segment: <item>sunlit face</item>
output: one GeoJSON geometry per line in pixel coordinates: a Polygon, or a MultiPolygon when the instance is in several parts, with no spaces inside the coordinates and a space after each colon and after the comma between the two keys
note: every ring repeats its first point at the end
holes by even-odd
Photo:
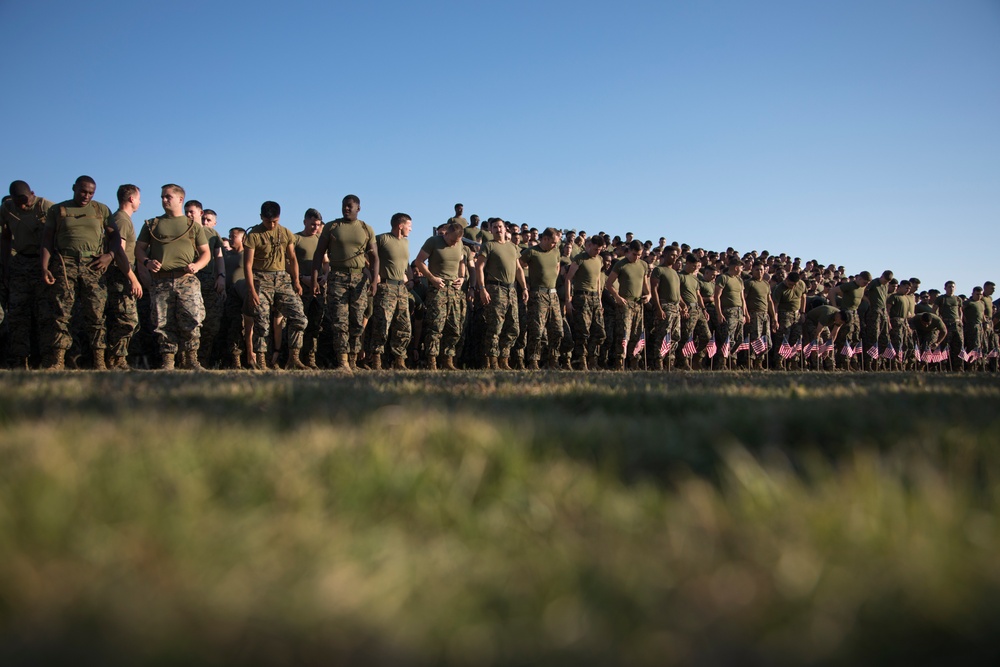
{"type": "Polygon", "coordinates": [[[88,182],[79,182],[73,186],[74,200],[74,204],[78,206],[85,206],[91,202],[96,191],[96,187],[95,184],[88,182]]]}
{"type": "Polygon", "coordinates": [[[447,245],[449,247],[455,246],[461,239],[464,235],[463,230],[458,229],[444,232],[444,238],[447,245]]]}
{"type": "Polygon", "coordinates": [[[538,245],[543,252],[547,252],[551,250],[556,244],[556,240],[554,236],[543,236],[540,240],[538,245]]]}
{"type": "Polygon", "coordinates": [[[495,221],[491,227],[492,232],[496,241],[500,243],[505,243],[509,238],[509,233],[506,224],[501,221],[495,221]]]}
{"type": "Polygon", "coordinates": [[[217,218],[216,214],[212,213],[207,213],[203,215],[203,222],[204,226],[211,228],[215,227],[217,223],[217,218]]]}
{"type": "Polygon", "coordinates": [[[138,210],[141,204],[141,191],[137,191],[132,199],[132,203],[135,209],[138,210]]]}
{"type": "Polygon", "coordinates": [[[760,281],[763,277],[764,271],[763,266],[754,266],[751,270],[751,274],[754,280],[760,281]]]}
{"type": "Polygon", "coordinates": [[[321,218],[304,218],[304,229],[303,236],[310,237],[320,232],[323,226],[323,222],[321,218]]]}
{"type": "Polygon", "coordinates": [[[412,230],[413,223],[412,219],[406,218],[400,223],[399,227],[402,238],[407,238],[412,230]]]}
{"type": "Polygon", "coordinates": [[[203,214],[203,210],[197,206],[189,205],[184,208],[185,215],[188,219],[198,223],[202,223],[203,214]]]}
{"type": "Polygon", "coordinates": [[[355,221],[360,211],[360,204],[352,199],[343,201],[342,206],[342,214],[345,219],[355,221]]]}
{"type": "MultiPolygon", "coordinates": [[[[174,190],[165,188],[161,192],[161,203],[165,212],[170,213],[182,207],[183,197],[174,190]]],[[[187,216],[191,219],[191,215],[187,216]]]]}
{"type": "Polygon", "coordinates": [[[625,256],[627,260],[631,263],[633,263],[637,261],[640,255],[640,251],[635,251],[630,249],[626,252],[625,256]]]}
{"type": "Polygon", "coordinates": [[[231,247],[236,248],[240,247],[242,243],[243,234],[236,230],[231,230],[228,237],[231,247]]]}

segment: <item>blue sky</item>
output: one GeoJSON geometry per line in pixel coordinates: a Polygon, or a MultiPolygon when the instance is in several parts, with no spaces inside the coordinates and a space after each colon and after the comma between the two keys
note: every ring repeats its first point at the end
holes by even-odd
{"type": "Polygon", "coordinates": [[[345,193],[361,196],[363,218],[382,232],[396,210],[413,215],[412,253],[459,200],[470,213],[528,223],[676,240],[708,248],[766,249],[845,265],[849,271],[893,269],[900,277],[919,276],[927,288],[955,278],[961,292],[1000,275],[1000,3],[995,0],[836,2],[509,2],[219,3],[0,3],[3,60],[9,73],[0,117],[7,129],[0,181],[27,180],[38,195],[57,201],[68,197],[74,177],[86,172],[98,181],[97,198],[113,207],[116,185],[132,181],[144,190],[143,219],[160,213],[158,187],[174,181],[219,214],[219,229],[255,224],[262,200],[274,199],[284,207],[283,224],[298,232],[305,208],[316,207],[333,220],[345,193]]]}

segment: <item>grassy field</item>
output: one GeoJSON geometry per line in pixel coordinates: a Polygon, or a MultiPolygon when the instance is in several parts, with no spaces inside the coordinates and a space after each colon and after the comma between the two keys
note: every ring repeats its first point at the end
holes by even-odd
{"type": "Polygon", "coordinates": [[[777,374],[367,373],[348,378],[324,374],[128,373],[4,374],[0,392],[0,665],[58,661],[76,664],[595,664],[951,664],[1000,661],[1000,382],[993,376],[777,374]]]}

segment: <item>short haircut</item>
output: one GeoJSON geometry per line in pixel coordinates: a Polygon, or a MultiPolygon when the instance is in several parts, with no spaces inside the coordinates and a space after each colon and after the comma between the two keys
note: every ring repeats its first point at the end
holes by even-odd
{"type": "Polygon", "coordinates": [[[313,208],[308,208],[304,214],[304,219],[309,220],[309,219],[318,220],[322,221],[322,215],[317,209],[313,208]]]}
{"type": "MultiPolygon", "coordinates": [[[[554,227],[546,227],[542,232],[540,236],[543,238],[554,238],[558,235],[554,227]]],[[[533,228],[533,232],[538,230],[533,228]]]]}
{"type": "Polygon", "coordinates": [[[463,226],[459,221],[448,223],[445,227],[445,233],[453,232],[458,231],[460,232],[464,230],[463,226]]]}
{"type": "Polygon", "coordinates": [[[412,219],[409,215],[401,212],[396,212],[398,213],[393,214],[391,218],[390,223],[393,228],[397,228],[398,227],[405,222],[412,219]]]}
{"type": "Polygon", "coordinates": [[[94,185],[96,189],[96,181],[91,177],[87,175],[80,175],[74,183],[74,187],[85,183],[94,185]]]}
{"type": "Polygon", "coordinates": [[[991,287],[995,287],[995,283],[991,281],[986,281],[983,286],[984,288],[991,287]]]}
{"type": "Polygon", "coordinates": [[[887,280],[892,280],[893,278],[893,272],[890,270],[885,270],[882,274],[882,278],[884,278],[887,280]]]}
{"type": "MultiPolygon", "coordinates": [[[[181,196],[181,198],[184,198],[186,194],[184,190],[181,186],[171,183],[162,186],[160,190],[165,190],[173,192],[181,196]]],[[[184,206],[187,208],[187,205],[184,206]]],[[[200,203],[198,206],[200,207],[200,203]]]]}
{"type": "Polygon", "coordinates": [[[729,267],[738,266],[742,266],[743,263],[742,260],[737,257],[734,257],[729,260],[728,265],[729,267]]]}
{"type": "Polygon", "coordinates": [[[690,253],[686,255],[685,260],[688,263],[693,263],[691,264],[698,263],[700,260],[694,254],[690,253]]]}
{"type": "Polygon", "coordinates": [[[872,276],[870,272],[865,270],[866,271],[861,271],[857,276],[857,277],[865,280],[870,282],[872,280],[872,276]]]}
{"type": "Polygon", "coordinates": [[[953,281],[950,280],[946,282],[944,286],[945,286],[946,289],[949,285],[954,286],[957,284],[953,281]]]}
{"type": "Polygon", "coordinates": [[[246,231],[244,228],[238,227],[234,227],[230,229],[230,233],[234,233],[234,232],[240,235],[245,235],[246,231]]]}
{"type": "Polygon", "coordinates": [[[280,217],[280,206],[277,202],[271,201],[266,201],[261,205],[260,214],[263,219],[270,220],[280,217]]]}
{"type": "Polygon", "coordinates": [[[343,198],[342,203],[345,204],[349,202],[355,202],[359,207],[361,203],[359,197],[353,194],[348,194],[343,198]]]}
{"type": "Polygon", "coordinates": [[[211,209],[204,209],[203,211],[203,215],[207,216],[208,215],[212,215],[217,217],[217,214],[215,210],[211,209]]]}
{"type": "Polygon", "coordinates": [[[203,210],[204,208],[201,202],[198,200],[191,199],[185,203],[185,209],[193,207],[203,210]]]}
{"type": "Polygon", "coordinates": [[[26,197],[30,196],[30,186],[24,180],[15,180],[10,184],[9,191],[10,196],[15,197],[21,196],[26,197]]]}
{"type": "Polygon", "coordinates": [[[632,240],[628,245],[628,249],[633,252],[641,253],[643,249],[643,246],[641,242],[637,240],[632,240]]]}
{"type": "Polygon", "coordinates": [[[139,194],[140,191],[138,187],[132,184],[122,184],[117,191],[117,200],[120,205],[125,203],[129,198],[139,194]]]}
{"type": "Polygon", "coordinates": [[[597,235],[596,236],[588,237],[585,243],[590,243],[599,248],[603,248],[607,246],[606,240],[603,236],[597,235]]]}

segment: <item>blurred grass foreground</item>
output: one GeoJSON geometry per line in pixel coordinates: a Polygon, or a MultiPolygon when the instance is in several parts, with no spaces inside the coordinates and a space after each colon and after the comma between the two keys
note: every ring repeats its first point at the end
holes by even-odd
{"type": "Polygon", "coordinates": [[[4,374],[0,394],[0,664],[387,664],[522,665],[997,664],[1000,654],[1000,385],[993,376],[880,375],[467,373],[440,374],[290,375],[131,373],[4,374]]]}

